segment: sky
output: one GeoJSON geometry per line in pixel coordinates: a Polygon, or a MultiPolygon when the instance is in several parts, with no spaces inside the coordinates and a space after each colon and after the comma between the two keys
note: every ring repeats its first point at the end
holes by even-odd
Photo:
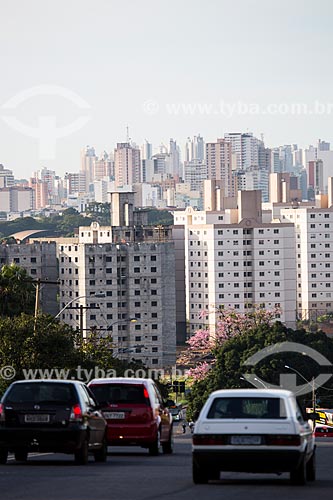
{"type": "Polygon", "coordinates": [[[211,0],[59,0],[55,1],[35,0],[1,0],[0,54],[1,58],[0,101],[0,163],[13,170],[16,177],[28,177],[43,166],[55,170],[59,174],[78,171],[80,166],[80,151],[87,145],[94,146],[98,154],[104,150],[112,151],[117,142],[126,141],[128,125],[130,138],[140,146],[146,138],[155,148],[173,138],[182,146],[188,137],[200,133],[206,141],[215,140],[226,132],[252,131],[257,137],[263,136],[268,147],[297,143],[301,147],[316,143],[319,138],[333,143],[333,31],[331,27],[333,4],[331,0],[211,0]]]}

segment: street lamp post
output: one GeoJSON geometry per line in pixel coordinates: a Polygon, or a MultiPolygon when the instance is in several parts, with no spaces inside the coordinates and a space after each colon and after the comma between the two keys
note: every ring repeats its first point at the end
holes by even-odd
{"type": "Polygon", "coordinates": [[[79,314],[80,320],[79,325],[79,329],[81,337],[83,337],[83,311],[86,309],[95,309],[100,307],[96,307],[88,306],[83,306],[81,303],[78,308],[76,307],[72,307],[72,304],[77,301],[81,299],[89,297],[92,298],[105,298],[105,294],[103,293],[97,293],[89,296],[85,295],[80,296],[74,298],[67,303],[65,305],[57,314],[53,319],[56,319],[61,315],[63,311],[69,308],[78,309],[79,309],[79,314]]]}
{"type": "Polygon", "coordinates": [[[315,379],[313,376],[311,382],[304,377],[299,371],[294,368],[289,366],[290,365],[284,365],[285,367],[286,368],[292,371],[297,374],[308,384],[312,387],[312,401],[313,421],[313,429],[315,428],[316,416],[316,411],[315,413],[316,407],[316,398],[315,383],[315,379]]]}

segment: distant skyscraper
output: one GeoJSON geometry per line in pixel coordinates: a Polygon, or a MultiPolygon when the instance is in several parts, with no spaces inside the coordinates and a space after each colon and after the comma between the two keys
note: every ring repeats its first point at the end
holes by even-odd
{"type": "Polygon", "coordinates": [[[117,147],[114,152],[115,172],[115,184],[117,188],[124,186],[130,185],[141,182],[141,174],[140,149],[133,145],[127,142],[123,143],[117,143],[117,147]]]}
{"type": "Polygon", "coordinates": [[[203,195],[203,188],[204,182],[207,178],[207,169],[206,164],[202,161],[193,159],[195,160],[184,162],[184,172],[185,182],[190,184],[192,191],[199,191],[202,197],[203,195]]]}
{"type": "Polygon", "coordinates": [[[323,141],[320,139],[318,141],[318,150],[321,151],[329,151],[330,149],[330,143],[323,141]]]}
{"type": "Polygon", "coordinates": [[[199,134],[198,136],[194,136],[192,140],[190,137],[187,140],[185,148],[185,161],[189,162],[195,160],[204,161],[205,159],[205,146],[203,138],[199,134]]]}
{"type": "Polygon", "coordinates": [[[144,144],[141,147],[141,159],[144,160],[152,160],[153,150],[152,144],[145,140],[144,144]]]}
{"type": "Polygon", "coordinates": [[[314,194],[319,194],[324,192],[324,188],[323,167],[323,160],[317,160],[315,161],[310,161],[307,166],[308,182],[308,187],[313,189],[314,194]]]}
{"type": "Polygon", "coordinates": [[[3,165],[1,163],[0,166],[0,188],[2,188],[9,187],[14,185],[14,176],[12,171],[8,169],[5,169],[3,165]]]}
{"type": "Polygon", "coordinates": [[[208,179],[215,180],[222,180],[224,186],[225,196],[231,196],[233,191],[232,186],[232,166],[231,162],[232,152],[232,147],[231,142],[220,138],[214,143],[206,143],[206,162],[208,179]]]}
{"type": "Polygon", "coordinates": [[[263,142],[254,137],[252,133],[227,133],[223,135],[225,140],[231,143],[232,153],[235,157],[233,169],[241,170],[253,166],[259,166],[259,151],[258,153],[259,144],[263,142]]]}
{"type": "Polygon", "coordinates": [[[80,171],[85,173],[86,183],[86,192],[90,191],[89,190],[89,184],[93,183],[94,177],[94,163],[97,158],[95,153],[95,149],[93,147],[87,146],[81,153],[81,166],[80,171]]]}
{"type": "Polygon", "coordinates": [[[177,145],[176,141],[171,138],[170,141],[170,148],[169,152],[170,156],[170,167],[171,171],[167,173],[169,173],[173,176],[180,176],[181,172],[180,163],[180,150],[178,146],[177,145]]]}

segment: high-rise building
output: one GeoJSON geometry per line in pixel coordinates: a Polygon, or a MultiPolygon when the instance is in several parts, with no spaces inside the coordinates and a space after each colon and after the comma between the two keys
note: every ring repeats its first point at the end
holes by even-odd
{"type": "Polygon", "coordinates": [[[153,149],[152,144],[145,140],[144,144],[141,147],[141,159],[144,160],[151,160],[153,155],[153,149]]]}
{"type": "Polygon", "coordinates": [[[317,160],[308,162],[307,169],[308,189],[315,194],[324,193],[324,182],[323,161],[319,159],[317,160]]]}
{"type": "Polygon", "coordinates": [[[184,161],[184,175],[186,183],[190,183],[191,190],[200,192],[201,196],[203,196],[203,184],[207,177],[207,167],[204,161],[198,160],[193,159],[192,161],[184,161]]]}
{"type": "Polygon", "coordinates": [[[114,152],[115,176],[115,183],[117,188],[134,184],[135,183],[141,182],[141,172],[140,149],[128,142],[123,143],[117,143],[117,147],[114,152]]]}
{"type": "Polygon", "coordinates": [[[56,316],[58,309],[58,304],[57,300],[58,290],[58,285],[53,283],[59,279],[56,246],[55,242],[40,242],[34,241],[33,243],[21,244],[0,245],[0,267],[6,264],[14,263],[25,269],[33,280],[42,279],[44,282],[49,281],[54,284],[44,284],[40,288],[40,307],[43,312],[56,316]]]}
{"type": "Polygon", "coordinates": [[[223,138],[227,141],[231,143],[232,153],[235,157],[234,164],[234,168],[238,170],[243,170],[249,167],[259,165],[259,144],[263,143],[258,139],[254,137],[252,133],[225,133],[223,138]]]}
{"type": "Polygon", "coordinates": [[[0,188],[0,211],[8,213],[14,213],[29,212],[34,208],[33,197],[34,194],[32,189],[28,187],[16,186],[12,186],[10,187],[0,188]]]}
{"type": "Polygon", "coordinates": [[[61,279],[60,292],[62,312],[61,319],[75,328],[80,327],[84,336],[87,331],[95,330],[102,336],[111,336],[117,358],[141,360],[146,366],[160,368],[175,364],[176,346],[175,252],[170,228],[144,226],[137,217],[142,217],[142,213],[133,213],[134,193],[124,192],[113,192],[111,198],[112,221],[110,226],[102,227],[94,221],[90,227],[80,227],[78,239],[64,238],[58,240],[59,271],[61,279]],[[73,308],[65,308],[69,301],[73,301],[73,308]]]}
{"type": "Polygon", "coordinates": [[[207,173],[208,179],[223,181],[225,196],[231,196],[233,191],[232,186],[232,147],[231,142],[221,138],[214,142],[206,143],[206,157],[207,173]]]}
{"type": "Polygon", "coordinates": [[[297,275],[297,302],[296,306],[298,318],[304,320],[318,319],[317,317],[332,311],[333,307],[333,247],[331,242],[333,238],[333,207],[322,208],[300,207],[295,208],[281,209],[281,216],[284,221],[289,221],[294,223],[296,241],[297,245],[296,257],[297,275]]]}
{"type": "Polygon", "coordinates": [[[94,164],[97,159],[95,152],[95,148],[88,146],[81,152],[81,161],[80,172],[83,172],[85,175],[86,183],[86,187],[85,192],[89,192],[89,185],[93,182],[94,178],[94,164]]]}
{"type": "Polygon", "coordinates": [[[15,181],[14,180],[14,176],[12,171],[8,169],[5,169],[3,165],[1,163],[0,165],[0,188],[5,188],[13,186],[15,181]]]}
{"type": "Polygon", "coordinates": [[[177,145],[176,141],[171,138],[170,140],[169,151],[170,158],[169,165],[170,171],[166,173],[170,173],[173,177],[177,177],[181,176],[180,154],[180,149],[177,145]]]}
{"type": "Polygon", "coordinates": [[[191,335],[199,328],[208,327],[214,333],[220,309],[231,309],[241,313],[251,311],[254,306],[269,310],[277,309],[277,319],[294,328],[296,319],[296,277],[294,224],[288,222],[263,223],[260,191],[238,191],[237,208],[212,211],[196,211],[189,207],[184,212],[175,212],[175,224],[184,226],[185,247],[186,303],[187,318],[191,335]]]}
{"type": "Polygon", "coordinates": [[[75,194],[82,194],[86,192],[86,181],[85,172],[79,171],[81,172],[73,173],[66,173],[65,176],[65,181],[66,185],[67,195],[68,196],[75,194]]]}
{"type": "Polygon", "coordinates": [[[185,147],[185,161],[189,162],[194,160],[205,161],[205,144],[203,138],[198,133],[198,136],[194,136],[192,140],[189,136],[188,138],[185,147]]]}

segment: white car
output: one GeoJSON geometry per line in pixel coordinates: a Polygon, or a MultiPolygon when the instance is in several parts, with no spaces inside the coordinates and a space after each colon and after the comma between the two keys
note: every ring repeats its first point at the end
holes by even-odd
{"type": "Polygon", "coordinates": [[[210,480],[219,479],[221,471],[228,471],[270,473],[290,472],[291,482],[295,484],[305,484],[306,480],[315,481],[315,445],[311,427],[308,422],[304,420],[295,397],[292,392],[284,390],[258,389],[215,390],[209,397],[202,409],[194,429],[192,450],[193,458],[193,481],[197,484],[206,483],[210,480]]]}

